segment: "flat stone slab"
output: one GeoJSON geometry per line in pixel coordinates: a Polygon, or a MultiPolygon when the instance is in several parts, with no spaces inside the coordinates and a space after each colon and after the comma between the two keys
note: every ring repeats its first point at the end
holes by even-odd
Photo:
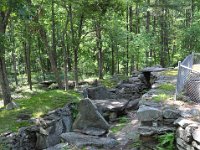
{"type": "Polygon", "coordinates": [[[163,134],[168,132],[172,132],[175,131],[175,128],[173,127],[161,126],[163,127],[152,127],[146,126],[142,126],[138,128],[138,130],[140,134],[141,135],[146,136],[150,136],[156,134],[163,134]]]}
{"type": "Polygon", "coordinates": [[[86,135],[74,132],[69,132],[67,133],[63,133],[61,136],[61,137],[64,141],[69,143],[69,144],[77,146],[78,148],[82,148],[86,146],[93,146],[101,148],[106,148],[104,149],[111,148],[115,147],[118,143],[116,140],[108,137],[102,137],[86,135]]]}
{"type": "Polygon", "coordinates": [[[95,100],[91,101],[94,102],[94,103],[97,107],[99,109],[103,112],[108,111],[121,111],[125,108],[128,103],[128,100],[124,99],[117,99],[119,100],[113,99],[108,99],[106,100],[95,100]]]}
{"type": "Polygon", "coordinates": [[[158,72],[166,70],[166,68],[154,67],[147,67],[142,70],[140,71],[143,72],[158,72]]]}

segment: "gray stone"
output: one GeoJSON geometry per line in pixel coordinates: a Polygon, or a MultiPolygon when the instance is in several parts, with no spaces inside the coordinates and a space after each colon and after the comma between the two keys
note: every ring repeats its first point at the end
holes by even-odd
{"type": "Polygon", "coordinates": [[[175,120],[174,125],[176,125],[180,126],[185,129],[185,127],[186,127],[191,124],[196,124],[196,122],[194,122],[194,121],[182,118],[177,118],[179,119],[175,120]]]}
{"type": "Polygon", "coordinates": [[[192,140],[192,134],[194,130],[198,128],[198,125],[196,124],[190,124],[192,125],[188,125],[185,129],[185,136],[184,137],[186,138],[184,138],[186,142],[191,142],[192,140]]]}
{"type": "Polygon", "coordinates": [[[184,118],[192,118],[200,115],[200,111],[197,109],[188,109],[190,110],[183,111],[181,112],[181,116],[184,118]]]}
{"type": "Polygon", "coordinates": [[[176,141],[178,145],[184,148],[184,150],[194,150],[194,147],[193,147],[180,138],[177,138],[176,141]]]}
{"type": "Polygon", "coordinates": [[[129,101],[127,107],[126,105],[126,110],[137,110],[139,106],[139,101],[142,99],[138,98],[140,99],[136,99],[129,101]]]}
{"type": "Polygon", "coordinates": [[[192,132],[192,135],[193,139],[199,143],[200,143],[200,127],[196,129],[192,132]]]}
{"type": "Polygon", "coordinates": [[[174,109],[166,108],[168,109],[164,109],[163,112],[163,117],[169,119],[173,119],[171,118],[178,119],[180,116],[180,111],[174,109]]]}
{"type": "Polygon", "coordinates": [[[185,134],[185,130],[181,127],[178,127],[177,131],[176,129],[176,137],[179,138],[184,139],[185,134]]]}
{"type": "Polygon", "coordinates": [[[88,98],[89,98],[93,100],[102,99],[106,99],[110,98],[110,95],[108,91],[105,87],[101,86],[97,86],[99,87],[88,88],[87,90],[88,98]]]}
{"type": "Polygon", "coordinates": [[[67,143],[61,143],[59,144],[58,144],[52,147],[50,147],[46,149],[43,150],[66,150],[64,149],[68,150],[69,148],[69,144],[67,143]]]}
{"type": "Polygon", "coordinates": [[[84,132],[88,130],[87,129],[93,128],[97,129],[101,129],[107,131],[108,131],[109,127],[109,125],[103,117],[99,112],[97,109],[97,108],[92,102],[90,99],[83,99],[85,100],[81,100],[79,106],[79,112],[78,116],[73,125],[73,129],[75,129],[81,131],[82,133],[86,133],[84,132]]]}
{"type": "Polygon", "coordinates": [[[60,143],[60,135],[61,135],[63,131],[63,127],[62,120],[58,120],[60,121],[54,122],[54,125],[49,127],[46,129],[44,129],[40,128],[40,132],[35,135],[37,135],[36,148],[39,149],[44,149],[55,145],[59,143],[60,143]]]}
{"type": "Polygon", "coordinates": [[[64,132],[70,132],[72,129],[72,117],[70,116],[63,116],[62,118],[63,124],[64,132]]]}
{"type": "Polygon", "coordinates": [[[162,111],[157,108],[146,106],[140,106],[139,110],[137,112],[138,119],[141,121],[153,121],[162,120],[162,111]]]}
{"type": "Polygon", "coordinates": [[[192,141],[192,146],[198,150],[200,150],[200,146],[196,141],[192,141]]]}
{"type": "Polygon", "coordinates": [[[63,133],[61,136],[61,137],[64,141],[69,143],[70,144],[77,146],[78,148],[82,148],[86,146],[93,146],[106,149],[107,148],[113,148],[118,144],[117,141],[111,138],[107,137],[108,138],[102,137],[101,137],[86,135],[82,134],[73,132],[68,132],[70,133],[63,133]]]}
{"type": "Polygon", "coordinates": [[[105,135],[106,134],[106,130],[97,128],[91,128],[93,127],[89,128],[88,128],[84,130],[84,133],[90,135],[98,136],[105,135]]]}
{"type": "Polygon", "coordinates": [[[10,103],[6,105],[6,109],[9,110],[13,109],[18,108],[18,105],[14,102],[13,101],[11,102],[10,103]]]}
{"type": "Polygon", "coordinates": [[[128,103],[128,100],[124,99],[108,99],[104,100],[93,100],[92,102],[97,106],[98,110],[102,111],[100,112],[112,111],[116,112],[120,111],[118,112],[124,111],[125,108],[128,103]]]}
{"type": "Polygon", "coordinates": [[[138,130],[140,134],[140,135],[147,136],[153,135],[156,134],[164,134],[168,132],[172,132],[175,131],[175,128],[171,127],[164,126],[158,127],[154,127],[144,126],[140,126],[138,129],[138,130]]]}
{"type": "Polygon", "coordinates": [[[59,87],[57,83],[53,83],[47,88],[53,90],[54,89],[58,89],[59,87]]]}
{"type": "Polygon", "coordinates": [[[173,124],[175,120],[176,119],[163,119],[163,124],[166,125],[170,126],[174,126],[174,124],[173,124]]]}

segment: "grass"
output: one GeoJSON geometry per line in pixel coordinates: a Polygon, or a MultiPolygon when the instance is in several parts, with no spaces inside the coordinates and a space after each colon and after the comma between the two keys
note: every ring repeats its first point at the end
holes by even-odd
{"type": "Polygon", "coordinates": [[[153,97],[153,100],[156,102],[161,102],[169,99],[173,96],[172,95],[164,93],[161,93],[153,97]]]}
{"type": "Polygon", "coordinates": [[[120,131],[122,128],[126,126],[129,121],[127,117],[121,117],[120,119],[119,117],[119,122],[114,126],[110,129],[112,133],[116,133],[120,131]]]}
{"type": "Polygon", "coordinates": [[[163,83],[163,85],[162,83],[158,89],[164,90],[167,91],[174,91],[175,89],[175,85],[170,83],[163,83]]]}
{"type": "Polygon", "coordinates": [[[173,69],[171,70],[167,70],[162,73],[162,75],[167,76],[177,76],[178,74],[178,70],[177,69],[173,69]]]}
{"type": "Polygon", "coordinates": [[[70,102],[78,102],[81,98],[80,94],[77,93],[73,91],[67,91],[67,92],[60,90],[51,90],[34,95],[30,98],[26,98],[15,100],[15,101],[19,106],[19,108],[12,110],[4,110],[0,111],[0,133],[2,133],[8,131],[16,131],[21,127],[30,125],[31,124],[27,121],[17,122],[17,116],[22,113],[25,114],[29,114],[32,118],[39,117],[47,112],[57,108],[62,107],[66,104],[70,102]]]}
{"type": "Polygon", "coordinates": [[[171,83],[165,83],[161,84],[157,89],[159,90],[159,93],[157,95],[153,96],[153,100],[156,102],[161,102],[167,100],[168,100],[174,97],[173,92],[174,94],[175,89],[175,85],[171,83]]]}

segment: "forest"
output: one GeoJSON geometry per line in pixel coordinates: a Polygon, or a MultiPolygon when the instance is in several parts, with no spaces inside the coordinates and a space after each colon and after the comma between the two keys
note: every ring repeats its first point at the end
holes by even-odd
{"type": "Polygon", "coordinates": [[[190,53],[199,51],[199,39],[200,31],[199,24],[200,12],[199,14],[200,4],[198,0],[168,0],[170,1],[162,0],[111,0],[53,0],[49,1],[45,0],[1,0],[0,6],[0,81],[3,93],[4,105],[8,104],[11,100],[10,88],[11,84],[19,85],[27,82],[31,90],[34,76],[41,80],[46,80],[50,76],[57,82],[60,89],[64,86],[68,89],[68,80],[73,80],[78,86],[78,82],[84,78],[91,77],[98,77],[100,80],[109,75],[119,74],[130,75],[134,70],[138,70],[144,67],[160,64],[162,67],[177,66],[177,62],[190,53]],[[28,79],[21,81],[22,76],[28,79]],[[63,79],[65,84],[61,83],[63,79]]]}

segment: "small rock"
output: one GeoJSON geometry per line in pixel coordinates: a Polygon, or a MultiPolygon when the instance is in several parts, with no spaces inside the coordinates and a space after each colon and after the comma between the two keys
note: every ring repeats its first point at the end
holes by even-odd
{"type": "Polygon", "coordinates": [[[200,150],[200,146],[196,141],[192,141],[192,146],[198,150],[200,150]]]}
{"type": "Polygon", "coordinates": [[[200,143],[200,127],[196,129],[192,132],[192,135],[193,139],[199,143],[200,143]]]}
{"type": "Polygon", "coordinates": [[[180,111],[174,109],[166,108],[168,109],[164,109],[163,112],[163,117],[169,119],[178,119],[180,116],[180,111]]]}
{"type": "Polygon", "coordinates": [[[139,101],[142,99],[139,99],[141,98],[129,101],[128,105],[126,106],[126,110],[137,110],[139,107],[139,101]]]}
{"type": "Polygon", "coordinates": [[[10,103],[6,105],[6,109],[9,110],[11,110],[19,107],[18,106],[15,102],[11,101],[13,102],[10,102],[10,103]]]}
{"type": "Polygon", "coordinates": [[[176,140],[177,144],[185,150],[194,150],[194,148],[190,145],[185,142],[185,141],[180,138],[177,138],[176,140]]]}
{"type": "Polygon", "coordinates": [[[185,129],[185,127],[186,127],[191,124],[196,124],[196,122],[186,119],[182,118],[177,118],[179,119],[175,120],[174,125],[176,125],[180,126],[185,129]]]}
{"type": "Polygon", "coordinates": [[[151,121],[162,120],[162,111],[156,108],[147,106],[140,106],[139,110],[137,112],[138,119],[141,121],[151,121]]]}
{"type": "Polygon", "coordinates": [[[113,148],[118,144],[117,141],[111,138],[108,137],[104,138],[106,137],[101,137],[86,135],[78,133],[73,132],[69,132],[67,133],[63,133],[61,136],[61,137],[64,141],[69,143],[70,144],[77,146],[78,148],[82,148],[86,146],[93,146],[106,149],[107,148],[113,148]]]}

